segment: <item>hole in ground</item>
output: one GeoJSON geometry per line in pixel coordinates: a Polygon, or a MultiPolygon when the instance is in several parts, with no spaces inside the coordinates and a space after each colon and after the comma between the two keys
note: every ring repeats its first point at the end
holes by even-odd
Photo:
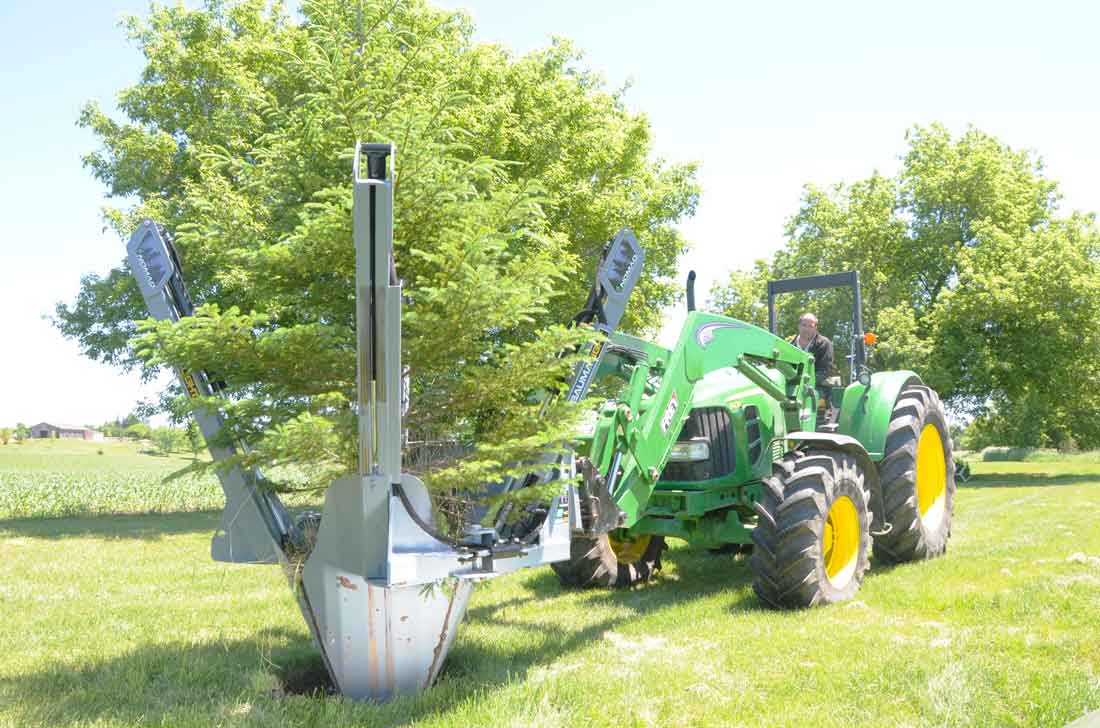
{"type": "Polygon", "coordinates": [[[275,665],[275,674],[280,683],[280,688],[275,691],[276,695],[300,695],[316,697],[336,694],[336,690],[329,676],[320,653],[306,655],[288,656],[275,665]]]}

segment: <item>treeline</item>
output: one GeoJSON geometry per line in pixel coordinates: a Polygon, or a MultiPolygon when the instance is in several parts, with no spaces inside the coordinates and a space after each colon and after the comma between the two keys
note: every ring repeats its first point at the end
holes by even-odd
{"type": "MultiPolygon", "coordinates": [[[[89,429],[97,430],[107,437],[137,441],[149,441],[153,446],[156,453],[165,455],[176,452],[190,452],[194,458],[205,448],[205,442],[200,430],[193,420],[189,420],[185,427],[177,427],[169,425],[154,427],[135,413],[96,425],[84,425],[89,429]]],[[[24,423],[18,423],[13,427],[0,427],[0,444],[6,445],[10,443],[21,444],[31,438],[31,429],[24,423]]]]}
{"type": "Polygon", "coordinates": [[[21,443],[30,437],[31,432],[29,427],[24,423],[20,422],[14,427],[0,427],[0,444],[6,445],[12,442],[21,443]]]}
{"type": "MultiPolygon", "coordinates": [[[[712,309],[765,326],[767,280],[849,270],[861,272],[865,328],[880,335],[869,361],[874,368],[915,370],[940,393],[952,410],[970,421],[962,444],[976,449],[992,444],[1039,447],[1100,448],[1100,328],[1093,323],[1100,306],[1099,238],[1094,213],[1060,213],[1058,183],[1045,175],[1042,160],[1033,152],[1013,149],[974,127],[957,137],[938,124],[910,129],[899,173],[824,187],[806,185],[798,210],[786,223],[786,244],[770,259],[757,261],[752,272],[736,272],[710,292],[712,309]]],[[[779,303],[780,330],[794,332],[798,312],[811,309],[819,316],[821,331],[835,340],[839,364],[850,349],[850,294],[837,290],[787,296],[779,303]]]]}
{"type": "Polygon", "coordinates": [[[200,429],[193,420],[188,420],[186,426],[180,427],[169,425],[154,427],[134,413],[125,417],[106,422],[96,428],[108,437],[123,438],[137,441],[144,440],[150,441],[158,453],[165,454],[176,452],[190,452],[194,458],[205,448],[205,442],[200,429]]]}

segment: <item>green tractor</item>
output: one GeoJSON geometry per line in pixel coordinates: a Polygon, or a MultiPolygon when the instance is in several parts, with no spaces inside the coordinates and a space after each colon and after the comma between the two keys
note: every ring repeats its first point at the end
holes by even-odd
{"type": "Polygon", "coordinates": [[[668,537],[706,548],[749,553],[756,595],[772,607],[793,608],[846,600],[858,591],[872,554],[888,562],[920,560],[943,555],[950,535],[955,487],[951,440],[941,399],[912,371],[871,372],[866,366],[858,274],[851,272],[769,283],[770,332],[736,319],[694,311],[689,281],[689,313],[676,346],[670,350],[616,331],[593,355],[599,366],[593,381],[608,386],[618,378],[621,392],[603,404],[578,453],[580,524],[574,526],[570,559],[551,565],[566,586],[629,586],[648,579],[658,568],[668,537]],[[778,293],[849,285],[853,292],[851,380],[847,386],[815,386],[814,358],[775,334],[774,299],[778,293]]]}

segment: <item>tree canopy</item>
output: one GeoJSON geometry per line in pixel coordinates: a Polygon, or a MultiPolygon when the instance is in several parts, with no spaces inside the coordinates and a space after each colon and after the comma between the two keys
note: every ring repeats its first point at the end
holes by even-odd
{"type": "Polygon", "coordinates": [[[558,386],[571,361],[558,355],[588,334],[560,326],[582,305],[598,251],[620,226],[632,226],[647,251],[647,266],[624,325],[638,331],[656,329],[660,308],[674,298],[676,260],[686,247],[674,224],[694,211],[698,196],[694,166],[653,160],[648,123],[582,64],[581,54],[564,40],[520,57],[497,45],[474,43],[471,19],[415,0],[305,1],[297,17],[259,0],[207,3],[199,9],[153,6],[148,18],[126,20],[129,37],[146,56],[141,79],[118,94],[121,122],[89,103],[79,119],[100,141],[84,163],[120,203],[106,212],[107,221],[124,240],[142,217],[152,217],[173,229],[197,315],[174,325],[143,323],[145,308],[124,262],[104,276],[86,275],[75,303],[57,305],[54,322],[91,357],[124,368],[165,366],[213,371],[228,383],[231,397],[220,402],[233,434],[252,445],[249,464],[292,462],[311,467],[318,485],[354,467],[354,252],[351,242],[351,156],[355,140],[393,142],[397,145],[394,238],[398,275],[405,281],[404,362],[408,366],[412,405],[406,423],[417,437],[479,444],[480,451],[433,477],[440,488],[492,479],[568,437],[574,414],[560,403],[539,420],[529,394],[558,386]]]}
{"type": "MultiPolygon", "coordinates": [[[[764,324],[766,280],[847,270],[860,271],[863,292],[865,328],[881,336],[871,361],[875,367],[915,369],[956,410],[980,417],[979,426],[1004,445],[1060,445],[1072,439],[1081,445],[1100,446],[1100,431],[1092,414],[1100,403],[1100,334],[1091,322],[1100,306],[1100,237],[1092,214],[1059,215],[1057,183],[1045,176],[1041,159],[1035,153],[1013,149],[974,127],[954,138],[941,124],[911,128],[899,173],[889,178],[876,172],[866,179],[823,188],[807,185],[797,212],[787,221],[787,244],[770,260],[758,261],[753,271],[737,272],[713,291],[711,305],[727,314],[764,324]]],[[[781,329],[792,331],[797,312],[808,308],[818,313],[823,333],[834,335],[839,358],[850,350],[850,298],[839,290],[785,297],[778,306],[781,329]]]]}

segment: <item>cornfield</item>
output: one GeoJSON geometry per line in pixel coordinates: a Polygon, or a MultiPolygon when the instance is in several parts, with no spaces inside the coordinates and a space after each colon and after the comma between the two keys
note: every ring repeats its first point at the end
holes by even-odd
{"type": "MultiPolygon", "coordinates": [[[[0,470],[0,519],[84,516],[111,513],[134,513],[220,510],[224,504],[221,486],[214,474],[188,475],[165,481],[162,473],[109,470],[81,472],[50,471],[46,470],[16,471],[0,470]]],[[[305,494],[291,494],[283,497],[289,505],[308,504],[316,500],[316,496],[305,494]]]]}

